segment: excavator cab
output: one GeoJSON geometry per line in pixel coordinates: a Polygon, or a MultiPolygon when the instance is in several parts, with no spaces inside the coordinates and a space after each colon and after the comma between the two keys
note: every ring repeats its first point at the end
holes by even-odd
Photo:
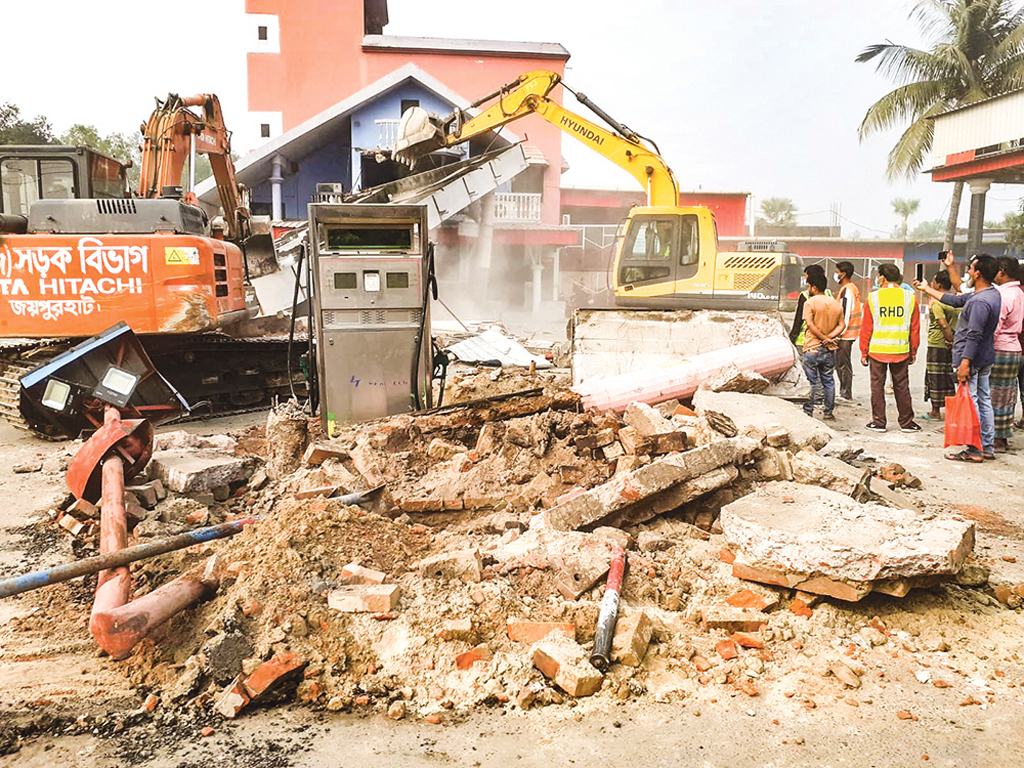
{"type": "Polygon", "coordinates": [[[0,145],[0,213],[16,216],[27,216],[31,205],[40,200],[67,199],[105,199],[124,198],[128,196],[127,170],[129,165],[85,147],[44,145],[0,145]]]}

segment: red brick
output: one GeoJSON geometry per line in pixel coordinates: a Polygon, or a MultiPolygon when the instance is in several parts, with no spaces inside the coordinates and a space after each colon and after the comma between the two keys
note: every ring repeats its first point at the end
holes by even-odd
{"type": "Polygon", "coordinates": [[[764,612],[775,606],[778,602],[777,598],[771,601],[766,597],[745,588],[726,599],[726,603],[732,607],[750,609],[756,610],[764,612]]]}
{"type": "Polygon", "coordinates": [[[439,725],[441,721],[439,716],[435,715],[426,715],[423,719],[430,724],[439,725]]]}
{"type": "Polygon", "coordinates": [[[463,500],[459,498],[443,499],[443,506],[445,510],[450,510],[455,511],[462,510],[464,506],[463,500]]]}
{"type": "Polygon", "coordinates": [[[209,737],[215,734],[215,729],[209,726],[202,728],[201,733],[203,737],[209,737]]]}
{"type": "Polygon", "coordinates": [[[250,701],[250,695],[243,681],[243,676],[239,675],[223,690],[214,703],[213,710],[224,718],[233,719],[250,701]]]}
{"type": "Polygon", "coordinates": [[[418,497],[414,498],[402,499],[399,504],[400,508],[406,512],[435,512],[443,510],[443,501],[438,499],[418,497]]]}
{"type": "Polygon", "coordinates": [[[594,433],[578,436],[574,440],[576,447],[582,450],[593,450],[610,444],[615,440],[616,434],[611,428],[607,428],[594,433]]]}
{"type": "Polygon", "coordinates": [[[386,578],[385,573],[364,567],[354,562],[343,567],[340,575],[349,584],[382,584],[386,578]]]}
{"type": "Polygon", "coordinates": [[[789,610],[795,615],[805,617],[809,617],[813,614],[809,606],[800,599],[795,599],[791,602],[789,610]]]}
{"type": "Polygon", "coordinates": [[[490,661],[493,657],[493,655],[488,647],[484,643],[466,652],[457,655],[455,660],[456,666],[459,670],[464,671],[471,669],[474,664],[481,661],[490,661]]]}
{"type": "Polygon", "coordinates": [[[651,452],[656,455],[686,450],[686,437],[684,433],[680,432],[670,432],[649,437],[648,439],[652,444],[651,452]]]}
{"type": "Polygon", "coordinates": [[[736,632],[729,637],[738,645],[742,647],[757,649],[763,648],[763,641],[759,638],[751,634],[742,632],[736,632]]]}
{"type": "Polygon", "coordinates": [[[152,713],[156,708],[159,703],[159,698],[153,694],[149,694],[143,703],[142,708],[148,712],[152,713]]]}
{"type": "Polygon", "coordinates": [[[528,644],[536,643],[552,635],[558,635],[563,636],[571,640],[575,640],[575,625],[571,623],[512,621],[508,621],[507,626],[507,633],[510,640],[528,644]]]}
{"type": "Polygon", "coordinates": [[[575,697],[589,696],[599,691],[603,680],[601,673],[590,664],[583,649],[574,643],[547,641],[534,651],[533,663],[543,674],[554,682],[567,693],[575,697]]]}
{"type": "Polygon", "coordinates": [[[731,639],[727,639],[721,641],[716,644],[716,651],[723,660],[730,660],[735,658],[739,655],[735,644],[731,639]]]}
{"type": "Polygon", "coordinates": [[[692,656],[692,661],[696,668],[701,672],[707,672],[711,667],[710,663],[705,657],[698,655],[692,656]]]}
{"type": "Polygon", "coordinates": [[[328,593],[328,607],[334,610],[347,613],[363,612],[374,613],[386,613],[397,607],[400,595],[400,588],[396,585],[374,584],[343,586],[328,593]]]}
{"type": "Polygon", "coordinates": [[[733,564],[735,560],[735,556],[733,552],[727,548],[723,548],[720,552],[719,558],[721,559],[719,560],[728,564],[733,564]]]}
{"type": "Polygon", "coordinates": [[[698,414],[693,410],[683,405],[680,405],[675,408],[672,415],[675,416],[681,416],[696,417],[698,414]]]}
{"type": "Polygon", "coordinates": [[[261,696],[269,690],[276,684],[306,666],[307,660],[295,653],[286,651],[275,653],[272,658],[262,664],[244,681],[244,685],[251,698],[255,699],[261,696]]]}

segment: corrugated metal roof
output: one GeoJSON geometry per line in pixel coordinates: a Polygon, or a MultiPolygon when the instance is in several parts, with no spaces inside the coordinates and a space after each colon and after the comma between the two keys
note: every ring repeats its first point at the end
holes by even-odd
{"type": "Polygon", "coordinates": [[[409,36],[379,35],[366,35],[363,39],[363,48],[397,50],[433,51],[445,53],[477,53],[512,54],[533,57],[568,59],[570,55],[567,49],[558,43],[440,38],[409,36]]]}

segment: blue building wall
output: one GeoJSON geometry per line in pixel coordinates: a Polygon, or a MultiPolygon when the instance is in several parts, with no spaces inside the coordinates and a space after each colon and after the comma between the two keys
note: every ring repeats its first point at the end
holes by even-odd
{"type": "MultiPolygon", "coordinates": [[[[348,125],[315,151],[302,158],[288,158],[299,167],[294,173],[287,169],[281,187],[284,219],[306,218],[307,205],[316,191],[316,184],[329,182],[342,183],[346,192],[360,188],[360,149],[375,149],[378,145],[380,128],[374,121],[378,119],[398,119],[401,115],[401,101],[406,100],[418,100],[421,106],[429,112],[447,116],[455,106],[415,83],[407,82],[355,110],[349,117],[348,125]]],[[[251,189],[251,202],[269,205],[272,200],[271,183],[266,181],[251,189]]],[[[463,154],[469,150],[462,148],[463,154]]]]}
{"type": "MultiPolygon", "coordinates": [[[[396,120],[401,117],[401,101],[406,100],[418,100],[420,106],[428,112],[446,116],[452,111],[454,105],[446,101],[414,82],[406,82],[382,95],[354,111],[351,116],[352,147],[351,154],[351,168],[355,169],[355,177],[347,190],[363,188],[358,177],[361,159],[358,149],[371,150],[378,147],[380,139],[380,128],[374,121],[378,119],[389,119],[396,120]]],[[[467,145],[462,145],[458,150],[465,154],[467,145]]]]}

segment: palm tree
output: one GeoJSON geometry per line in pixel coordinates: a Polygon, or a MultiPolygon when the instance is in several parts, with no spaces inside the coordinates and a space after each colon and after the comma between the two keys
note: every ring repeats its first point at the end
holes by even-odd
{"type": "Polygon", "coordinates": [[[773,197],[762,200],[761,209],[765,223],[772,226],[781,227],[792,226],[796,224],[795,219],[796,207],[791,199],[785,198],[773,197]]]}
{"type": "Polygon", "coordinates": [[[920,203],[920,199],[910,199],[896,198],[891,201],[892,208],[896,214],[902,217],[902,239],[906,241],[908,232],[908,219],[917,212],[920,203]]]}
{"type": "MultiPolygon", "coordinates": [[[[889,42],[868,46],[855,59],[860,63],[877,59],[876,69],[901,85],[869,107],[859,129],[860,138],[911,122],[889,154],[887,174],[890,181],[902,178],[913,178],[921,170],[931,148],[933,136],[933,117],[955,107],[1024,87],[1024,9],[1017,9],[1010,0],[917,0],[910,15],[917,19],[924,34],[933,38],[929,50],[921,50],[889,42]]],[[[956,182],[944,242],[944,250],[951,250],[964,182],[956,182]]]]}

